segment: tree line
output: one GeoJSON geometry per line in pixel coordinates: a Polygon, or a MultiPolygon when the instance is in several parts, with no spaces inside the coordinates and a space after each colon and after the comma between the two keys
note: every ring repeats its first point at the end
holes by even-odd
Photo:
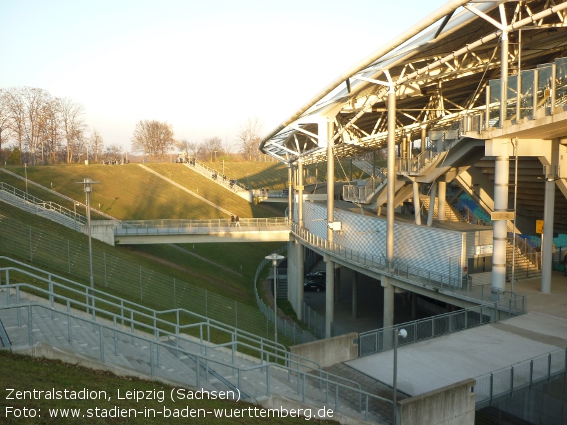
{"type": "MultiPolygon", "coordinates": [[[[95,129],[90,130],[84,118],[84,107],[71,99],[54,96],[44,89],[31,87],[17,87],[6,89],[0,89],[0,161],[7,161],[13,164],[26,164],[31,165],[82,162],[86,158],[97,162],[103,159],[121,159],[123,155],[122,146],[112,145],[105,147],[103,139],[99,132],[95,129]]],[[[156,120],[141,120],[136,124],[131,138],[132,152],[140,154],[151,160],[167,160],[177,151],[202,161],[229,160],[265,160],[264,155],[259,152],[258,147],[261,140],[262,126],[257,118],[249,118],[237,129],[236,140],[223,140],[217,136],[207,138],[200,142],[189,141],[185,139],[177,140],[171,124],[156,120]]]]}
{"type": "Polygon", "coordinates": [[[6,89],[0,89],[0,153],[6,153],[7,144],[11,143],[13,148],[9,153],[9,158],[2,158],[16,164],[27,163],[31,165],[63,162],[67,163],[78,162],[84,159],[90,158],[98,161],[102,156],[115,154],[121,148],[117,146],[108,146],[105,151],[103,140],[99,132],[94,129],[88,135],[88,127],[84,119],[84,109],[82,105],[68,98],[57,97],[52,95],[44,89],[31,87],[17,87],[6,89]]]}

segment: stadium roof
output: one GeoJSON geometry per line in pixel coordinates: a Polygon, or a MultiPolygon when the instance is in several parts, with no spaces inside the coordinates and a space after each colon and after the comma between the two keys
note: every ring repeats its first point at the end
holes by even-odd
{"type": "Polygon", "coordinates": [[[534,0],[514,1],[452,0],[339,76],[267,136],[260,144],[260,150],[284,162],[292,162],[301,156],[306,164],[325,161],[327,141],[318,135],[318,122],[335,121],[333,139],[336,157],[349,157],[386,147],[387,126],[386,99],[391,86],[395,91],[397,112],[397,139],[407,135],[419,139],[420,127],[437,128],[447,126],[459,119],[463,112],[485,108],[485,88],[490,80],[500,78],[500,40],[504,30],[509,36],[509,74],[514,75],[565,55],[567,51],[567,0],[534,0]]]}

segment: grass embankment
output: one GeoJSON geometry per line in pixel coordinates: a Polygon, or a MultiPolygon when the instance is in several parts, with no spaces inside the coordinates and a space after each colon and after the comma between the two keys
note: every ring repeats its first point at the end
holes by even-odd
{"type": "MultiPolygon", "coordinates": [[[[173,388],[160,382],[142,380],[134,378],[122,378],[108,372],[93,370],[52,360],[12,354],[6,351],[0,351],[0,362],[2,366],[0,395],[0,422],[4,424],[27,425],[50,424],[83,424],[88,423],[100,425],[133,424],[146,425],[159,423],[176,424],[185,424],[189,421],[204,424],[232,424],[239,423],[251,425],[270,423],[279,424],[305,424],[305,418],[267,418],[244,416],[245,417],[219,418],[214,417],[214,413],[203,418],[179,418],[171,417],[165,418],[159,414],[154,418],[150,409],[163,412],[164,407],[172,411],[186,407],[208,411],[215,409],[239,410],[251,408],[252,412],[259,407],[248,403],[216,400],[187,400],[172,402],[169,397],[173,388]],[[44,396],[41,400],[6,400],[9,394],[8,387],[18,391],[31,391],[35,390],[52,391],[80,391],[86,388],[97,393],[105,391],[110,400],[46,400],[44,396]],[[89,408],[93,414],[98,407],[99,414],[110,413],[114,407],[121,409],[132,409],[142,413],[133,418],[132,410],[130,417],[118,418],[87,418],[89,408]],[[148,390],[159,398],[162,390],[165,400],[118,400],[118,390],[123,397],[127,392],[143,391],[145,395],[148,390]],[[50,414],[50,409],[81,409],[76,418],[61,418],[61,410],[57,418],[50,414]],[[37,417],[22,417],[16,418],[13,414],[7,415],[6,407],[17,409],[27,408],[28,415],[36,413],[37,417]],[[143,417],[143,411],[149,412],[148,417],[143,417]]],[[[319,423],[335,423],[329,421],[319,423]]],[[[9,408],[10,413],[15,411],[9,408]]],[[[14,397],[15,392],[10,395],[14,397]]]]}

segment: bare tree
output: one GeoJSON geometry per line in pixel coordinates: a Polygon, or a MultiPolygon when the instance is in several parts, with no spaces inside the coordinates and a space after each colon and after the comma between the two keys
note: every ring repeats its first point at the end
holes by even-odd
{"type": "Polygon", "coordinates": [[[211,138],[205,139],[203,147],[203,152],[205,155],[207,160],[214,160],[216,156],[222,155],[223,150],[222,143],[222,139],[216,136],[211,138]]]}
{"type": "Polygon", "coordinates": [[[137,123],[131,140],[133,152],[141,152],[152,157],[153,160],[157,156],[163,158],[164,155],[172,150],[176,143],[172,127],[169,123],[152,120],[142,120],[137,123]]]}
{"type": "Polygon", "coordinates": [[[49,98],[48,101],[43,104],[41,111],[41,125],[40,130],[41,134],[42,158],[42,165],[44,162],[44,155],[46,154],[53,164],[57,161],[57,155],[61,152],[62,132],[60,114],[60,98],[49,98]]]}
{"type": "Polygon", "coordinates": [[[104,142],[100,134],[97,130],[93,130],[93,132],[90,138],[89,145],[90,143],[90,148],[95,162],[98,162],[98,154],[102,155],[103,150],[104,146],[104,142]]]}
{"type": "Polygon", "coordinates": [[[23,100],[21,94],[22,90],[18,88],[12,88],[6,91],[6,99],[11,130],[16,139],[20,156],[20,163],[22,163],[23,144],[25,131],[25,110],[23,100]]]}
{"type": "Polygon", "coordinates": [[[8,93],[4,90],[0,89],[0,159],[1,161],[2,147],[2,143],[8,141],[10,134],[10,112],[8,102],[8,93]]]}
{"type": "Polygon", "coordinates": [[[261,140],[262,125],[257,117],[250,117],[240,127],[237,136],[241,150],[245,158],[251,161],[253,156],[257,153],[259,144],[261,140]]]}
{"type": "Polygon", "coordinates": [[[75,155],[82,151],[84,140],[84,132],[86,129],[86,124],[84,123],[83,116],[84,111],[82,105],[78,104],[67,98],[65,98],[60,101],[60,109],[63,132],[66,144],[66,162],[70,163],[74,161],[75,155]]]}
{"type": "Polygon", "coordinates": [[[104,157],[107,159],[118,159],[122,157],[123,155],[123,149],[121,145],[116,144],[112,144],[112,145],[107,146],[105,150],[104,151],[104,157]]]}

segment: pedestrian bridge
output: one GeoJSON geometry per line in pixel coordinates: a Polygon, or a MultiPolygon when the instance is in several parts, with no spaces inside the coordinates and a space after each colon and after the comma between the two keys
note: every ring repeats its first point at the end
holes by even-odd
{"type": "MultiPolygon", "coordinates": [[[[170,219],[123,221],[112,223],[114,243],[119,245],[174,243],[247,242],[272,242],[277,241],[288,242],[290,230],[286,217],[277,217],[275,218],[242,218],[237,222],[233,222],[229,219],[197,220],[186,220],[170,219]]],[[[92,229],[95,234],[97,226],[95,222],[92,229]]]]}

